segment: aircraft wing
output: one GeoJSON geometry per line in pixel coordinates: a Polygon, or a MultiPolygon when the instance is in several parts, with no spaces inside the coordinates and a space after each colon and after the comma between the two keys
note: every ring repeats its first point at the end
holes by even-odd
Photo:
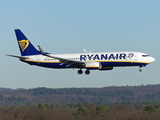
{"type": "Polygon", "coordinates": [[[86,65],[85,64],[85,62],[74,60],[64,58],[48,55],[50,54],[46,54],[40,46],[38,46],[39,50],[41,51],[42,55],[52,58],[56,59],[60,59],[58,60],[62,63],[59,65],[68,64],[67,67],[71,66],[71,65],[75,67],[80,66],[86,65]]]}

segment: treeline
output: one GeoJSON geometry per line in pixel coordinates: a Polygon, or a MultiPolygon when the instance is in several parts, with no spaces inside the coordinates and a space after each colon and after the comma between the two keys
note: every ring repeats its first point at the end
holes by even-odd
{"type": "Polygon", "coordinates": [[[57,89],[41,87],[37,88],[29,89],[16,89],[16,90],[1,88],[0,91],[0,105],[20,105],[18,106],[25,105],[37,105],[38,103],[49,104],[60,104],[64,105],[68,104],[79,103],[83,104],[84,103],[92,103],[106,105],[114,105],[130,103],[136,104],[140,104],[146,102],[160,102],[160,85],[149,85],[145,86],[141,85],[142,86],[130,86],[114,87],[94,88],[65,88],[57,89]]]}
{"type": "Polygon", "coordinates": [[[49,105],[47,104],[40,104],[33,106],[24,106],[18,107],[16,106],[0,107],[0,119],[3,120],[159,120],[160,118],[160,104],[158,103],[150,104],[152,103],[139,104],[141,105],[128,104],[114,105],[110,106],[94,104],[84,103],[86,104],[70,104],[66,105],[54,104],[49,105]]]}

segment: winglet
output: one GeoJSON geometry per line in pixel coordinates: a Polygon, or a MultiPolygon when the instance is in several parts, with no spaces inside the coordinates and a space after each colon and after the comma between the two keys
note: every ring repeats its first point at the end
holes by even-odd
{"type": "Polygon", "coordinates": [[[40,46],[38,44],[38,47],[40,51],[42,54],[46,54],[40,46]]]}

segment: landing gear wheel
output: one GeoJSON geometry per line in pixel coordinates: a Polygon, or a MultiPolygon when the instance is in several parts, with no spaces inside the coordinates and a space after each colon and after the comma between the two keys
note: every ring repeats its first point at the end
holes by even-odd
{"type": "Polygon", "coordinates": [[[142,72],[142,69],[137,70],[140,72],[142,72]]]}
{"type": "Polygon", "coordinates": [[[84,72],[82,70],[78,70],[77,72],[78,74],[82,74],[84,72]]]}
{"type": "Polygon", "coordinates": [[[89,75],[90,73],[89,69],[88,71],[87,69],[85,72],[86,75],[89,75]]]}

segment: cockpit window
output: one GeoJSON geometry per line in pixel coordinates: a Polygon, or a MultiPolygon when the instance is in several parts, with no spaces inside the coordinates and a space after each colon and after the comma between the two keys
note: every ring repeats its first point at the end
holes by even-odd
{"type": "Polygon", "coordinates": [[[148,57],[150,55],[142,55],[142,57],[148,57]]]}

